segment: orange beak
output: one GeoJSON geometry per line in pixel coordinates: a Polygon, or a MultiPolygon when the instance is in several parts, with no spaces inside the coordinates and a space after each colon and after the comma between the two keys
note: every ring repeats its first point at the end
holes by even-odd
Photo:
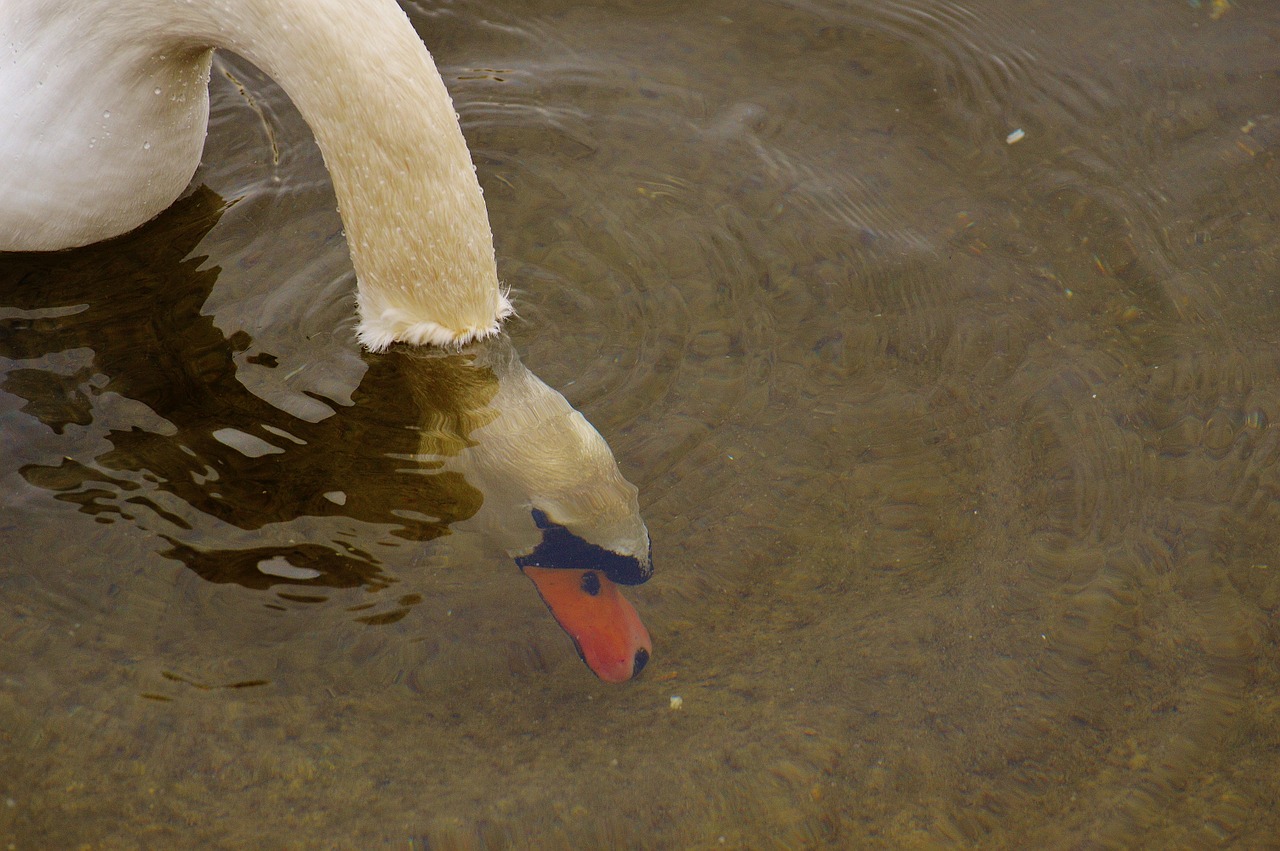
{"type": "Polygon", "coordinates": [[[633,606],[622,596],[617,585],[599,571],[525,566],[520,569],[531,580],[558,623],[573,640],[581,658],[601,680],[616,683],[625,682],[638,675],[650,658],[652,647],[650,637],[633,606]]]}

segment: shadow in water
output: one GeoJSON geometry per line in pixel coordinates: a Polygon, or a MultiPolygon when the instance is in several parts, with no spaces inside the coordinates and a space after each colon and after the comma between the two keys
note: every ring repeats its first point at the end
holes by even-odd
{"type": "MultiPolygon", "coordinates": [[[[61,435],[70,426],[90,426],[96,401],[112,394],[147,406],[151,427],[108,428],[103,436],[111,446],[87,464],[67,457],[55,465],[29,464],[20,470],[26,480],[106,523],[119,519],[142,522],[140,509],[148,509],[179,531],[193,530],[192,510],[247,531],[309,517],[338,517],[391,526],[390,535],[410,541],[427,541],[444,533],[449,523],[475,514],[483,499],[458,473],[431,470],[440,464],[405,462],[420,449],[418,398],[406,388],[403,357],[367,358],[369,372],[347,407],[333,405],[334,415],[314,424],[289,415],[250,393],[236,377],[235,355],[251,343],[243,331],[227,339],[201,311],[219,273],[191,254],[225,209],[221,197],[202,187],[143,229],[108,243],[55,254],[13,255],[6,260],[0,288],[7,306],[28,313],[0,324],[0,356],[21,361],[65,363],[66,354],[84,350],[91,354],[69,374],[47,366],[9,371],[0,388],[28,401],[24,409],[61,435]],[[158,494],[177,496],[183,510],[158,494]],[[412,517],[397,509],[412,505],[412,517]]],[[[308,543],[235,549],[200,546],[163,534],[173,546],[166,552],[206,579],[264,589],[280,583],[335,587],[383,587],[388,583],[376,556],[353,547],[308,543]]],[[[466,370],[433,384],[431,397],[453,430],[439,433],[439,454],[466,443],[471,422],[460,406],[481,406],[497,391],[494,376],[466,370]]],[[[454,359],[442,358],[433,365],[447,371],[454,359]]],[[[258,355],[258,364],[270,367],[269,356],[258,355]]]]}
{"type": "MultiPolygon", "coordinates": [[[[227,207],[216,193],[201,187],[144,228],[114,241],[64,253],[11,255],[0,269],[5,318],[0,320],[0,356],[23,364],[6,372],[0,388],[26,401],[23,410],[86,451],[64,451],[56,463],[25,463],[19,470],[26,480],[103,523],[132,522],[168,542],[165,552],[208,581],[265,590],[278,586],[380,590],[395,581],[371,547],[434,540],[459,521],[478,517],[512,557],[529,555],[543,534],[531,509],[550,516],[590,544],[627,557],[619,580],[632,585],[649,577],[648,542],[632,486],[622,479],[604,441],[557,393],[527,372],[504,337],[457,353],[407,350],[363,357],[367,372],[346,405],[308,393],[334,412],[316,423],[301,419],[257,397],[237,378],[237,360],[253,342],[243,330],[226,337],[201,310],[220,271],[193,253],[227,207]],[[85,442],[86,429],[103,439],[85,442]]],[[[359,618],[372,625],[397,621],[409,608],[359,618]]],[[[262,351],[247,359],[258,367],[275,368],[275,357],[262,351]]],[[[296,602],[322,602],[324,596],[280,595],[296,602]]]]}

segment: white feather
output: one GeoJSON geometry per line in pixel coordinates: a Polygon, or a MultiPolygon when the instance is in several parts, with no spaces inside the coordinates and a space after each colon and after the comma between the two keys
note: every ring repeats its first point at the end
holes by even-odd
{"type": "Polygon", "coordinates": [[[394,0],[223,0],[199,4],[174,0],[5,0],[0,11],[0,250],[50,250],[87,244],[127,232],[164,210],[187,186],[199,162],[208,120],[208,74],[213,49],[228,49],[252,61],[282,85],[312,129],[331,174],[357,276],[361,341],[378,351],[397,341],[453,346],[493,334],[512,308],[498,283],[492,238],[480,187],[448,93],[427,50],[394,0]]]}

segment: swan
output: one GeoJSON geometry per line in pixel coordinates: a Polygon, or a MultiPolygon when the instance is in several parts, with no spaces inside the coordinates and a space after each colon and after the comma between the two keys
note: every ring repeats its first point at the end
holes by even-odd
{"type": "Polygon", "coordinates": [[[282,86],[312,130],[331,175],[357,280],[358,338],[369,350],[382,351],[394,343],[456,345],[493,335],[512,308],[498,281],[492,238],[481,189],[450,98],[430,55],[395,0],[15,0],[0,4],[0,230],[0,251],[43,251],[82,246],[126,233],[158,215],[185,191],[200,161],[209,115],[208,81],[213,50],[225,49],[247,58],[282,86]]]}
{"type": "MultiPolygon", "coordinates": [[[[209,114],[208,78],[215,48],[243,55],[280,84],[311,128],[330,172],[357,279],[358,340],[377,353],[398,345],[460,347],[499,336],[501,322],[513,309],[497,278],[492,236],[479,182],[448,93],[428,52],[395,0],[21,0],[0,7],[0,252],[51,251],[85,246],[128,233],[155,218],[184,194],[200,162],[209,114]]],[[[502,346],[467,355],[498,377],[499,390],[481,443],[449,458],[446,465],[482,485],[485,522],[504,531],[507,550],[598,677],[620,683],[639,673],[652,652],[648,631],[616,586],[643,582],[651,573],[648,534],[639,514],[635,487],[623,479],[602,437],[559,394],[541,382],[502,346]]]]}

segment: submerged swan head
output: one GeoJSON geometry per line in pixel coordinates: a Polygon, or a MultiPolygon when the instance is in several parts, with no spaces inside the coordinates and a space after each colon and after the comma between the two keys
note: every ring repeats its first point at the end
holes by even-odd
{"type": "Polygon", "coordinates": [[[650,539],[640,513],[637,488],[623,477],[605,440],[567,400],[525,368],[505,334],[445,357],[406,350],[404,367],[423,411],[438,411],[442,394],[452,399],[452,422],[465,423],[465,446],[441,445],[438,429],[425,429],[420,459],[459,474],[483,495],[483,503],[470,521],[500,543],[535,588],[588,667],[605,682],[624,682],[639,674],[652,656],[651,637],[620,587],[643,584],[653,574],[650,539]],[[439,392],[444,381],[450,386],[446,393],[439,392]]]}

